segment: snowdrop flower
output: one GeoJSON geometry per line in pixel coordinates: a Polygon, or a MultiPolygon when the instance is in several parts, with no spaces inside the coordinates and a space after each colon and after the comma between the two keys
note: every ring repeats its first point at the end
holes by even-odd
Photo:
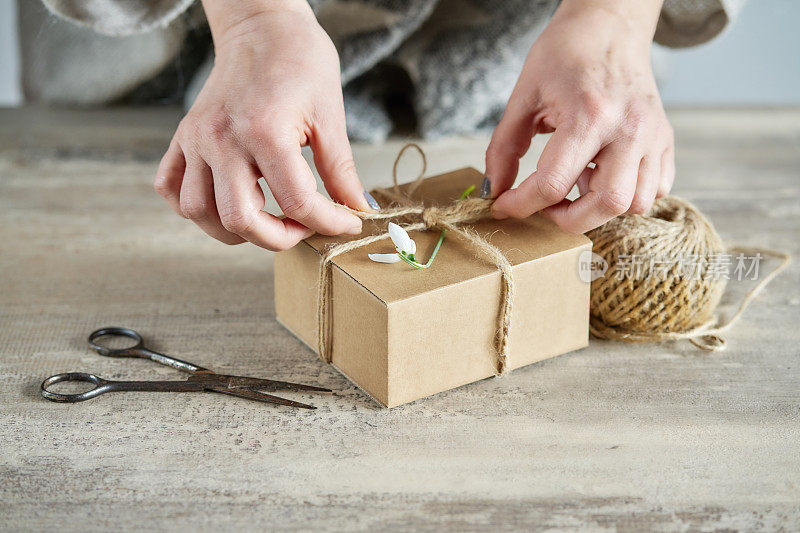
{"type": "Polygon", "coordinates": [[[396,248],[399,253],[405,253],[408,255],[413,255],[416,251],[416,246],[415,242],[402,227],[392,222],[389,222],[388,227],[388,233],[396,248]]]}
{"type": "Polygon", "coordinates": [[[416,250],[416,243],[402,227],[392,222],[388,223],[388,232],[391,239],[395,246],[397,253],[389,254],[368,254],[369,258],[375,262],[386,263],[393,263],[401,261],[401,253],[413,261],[416,250]]]}
{"type": "Polygon", "coordinates": [[[391,254],[368,254],[369,258],[375,262],[384,263],[395,263],[401,261],[401,259],[397,253],[391,254]]]}
{"type": "MultiPolygon", "coordinates": [[[[441,246],[447,230],[443,229],[427,263],[419,263],[415,257],[416,249],[416,243],[403,228],[391,221],[388,225],[388,233],[395,246],[396,253],[390,254],[368,254],[369,258],[375,262],[384,263],[395,263],[402,260],[417,269],[426,269],[430,267],[438,252],[441,246]]],[[[459,199],[462,200],[468,197],[475,188],[474,184],[464,191],[459,199]]]]}

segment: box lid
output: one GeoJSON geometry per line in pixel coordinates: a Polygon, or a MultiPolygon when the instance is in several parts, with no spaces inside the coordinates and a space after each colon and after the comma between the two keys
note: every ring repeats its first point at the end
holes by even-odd
{"type": "MultiPolygon", "coordinates": [[[[473,247],[455,235],[447,235],[433,265],[425,270],[418,270],[403,262],[384,264],[373,262],[368,257],[367,253],[392,253],[395,247],[389,239],[368,245],[334,258],[333,263],[351,276],[374,295],[388,304],[496,272],[496,267],[477,255],[473,247]]],[[[586,236],[566,233],[545,217],[536,214],[526,219],[486,220],[472,225],[475,230],[503,252],[513,266],[591,243],[586,236]]],[[[446,205],[452,203],[472,184],[479,188],[484,175],[473,168],[465,168],[424,180],[411,197],[415,200],[423,202],[427,205],[446,205]]],[[[364,221],[362,236],[342,236],[334,237],[315,235],[305,241],[319,253],[326,245],[354,240],[367,235],[386,232],[387,221],[364,221]]],[[[417,257],[420,262],[426,262],[440,235],[439,230],[411,233],[417,245],[417,257]]]]}

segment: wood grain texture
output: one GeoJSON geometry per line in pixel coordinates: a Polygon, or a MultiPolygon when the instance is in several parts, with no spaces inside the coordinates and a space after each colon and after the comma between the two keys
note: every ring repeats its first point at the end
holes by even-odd
{"type": "MultiPolygon", "coordinates": [[[[687,343],[628,345],[593,340],[586,349],[389,411],[380,409],[275,322],[272,301],[272,255],[253,246],[223,246],[171,212],[151,188],[152,175],[179,116],[174,109],[76,112],[25,109],[0,111],[0,511],[2,530],[213,529],[442,530],[605,529],[628,530],[795,529],[800,521],[800,270],[796,262],[767,289],[728,337],[730,348],[719,355],[700,352],[687,343]],[[90,371],[111,379],[173,379],[178,372],[148,362],[105,359],[87,351],[84,337],[93,329],[106,324],[136,327],[159,350],[221,371],[320,384],[335,389],[333,396],[291,395],[319,406],[316,412],[300,412],[212,394],[120,393],[73,405],[52,404],[38,396],[41,379],[60,371],[90,371]]],[[[673,110],[670,114],[678,135],[676,193],[695,203],[709,216],[726,241],[800,251],[800,109],[778,110],[673,110]]],[[[432,174],[469,165],[481,168],[486,137],[425,143],[432,174]]],[[[356,161],[367,186],[387,183],[398,140],[379,146],[355,146],[356,161]]],[[[523,164],[523,173],[531,171],[543,144],[539,139],[523,164]]],[[[741,295],[747,284],[731,282],[728,305],[741,295]]],[[[415,162],[409,159],[400,168],[413,176],[415,162]]]]}

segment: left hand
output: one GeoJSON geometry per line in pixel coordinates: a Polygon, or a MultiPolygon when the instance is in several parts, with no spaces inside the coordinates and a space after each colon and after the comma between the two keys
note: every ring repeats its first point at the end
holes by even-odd
{"type": "Polygon", "coordinates": [[[650,46],[661,3],[657,0],[564,0],[549,25],[533,45],[500,122],[495,130],[486,154],[486,170],[495,202],[492,209],[497,218],[514,217],[521,219],[541,210],[564,229],[574,233],[586,232],[623,213],[646,213],[656,198],[668,194],[674,178],[674,147],[673,132],[663,110],[650,64],[650,46]],[[535,134],[553,132],[538,162],[537,170],[515,189],[510,189],[516,178],[520,157],[526,153],[535,134]],[[577,182],[580,193],[578,200],[570,201],[565,198],[577,182]],[[595,169],[586,168],[589,161],[597,164],[595,169]]]}

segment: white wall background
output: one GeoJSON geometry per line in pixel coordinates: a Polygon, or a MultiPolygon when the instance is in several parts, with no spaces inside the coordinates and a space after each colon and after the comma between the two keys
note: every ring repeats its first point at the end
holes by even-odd
{"type": "MultiPolygon", "coordinates": [[[[659,64],[663,59],[666,72],[661,90],[665,104],[692,105],[800,105],[800,0],[749,0],[736,24],[721,36],[706,45],[684,50],[659,49],[659,64]]],[[[0,106],[18,105],[22,100],[19,84],[19,65],[16,26],[16,0],[0,0],[0,106]]]]}
{"type": "Polygon", "coordinates": [[[667,61],[666,70],[661,89],[663,101],[668,104],[695,105],[767,105],[800,104],[800,0],[748,0],[735,24],[709,43],[694,48],[677,50],[664,49],[667,61]]]}

